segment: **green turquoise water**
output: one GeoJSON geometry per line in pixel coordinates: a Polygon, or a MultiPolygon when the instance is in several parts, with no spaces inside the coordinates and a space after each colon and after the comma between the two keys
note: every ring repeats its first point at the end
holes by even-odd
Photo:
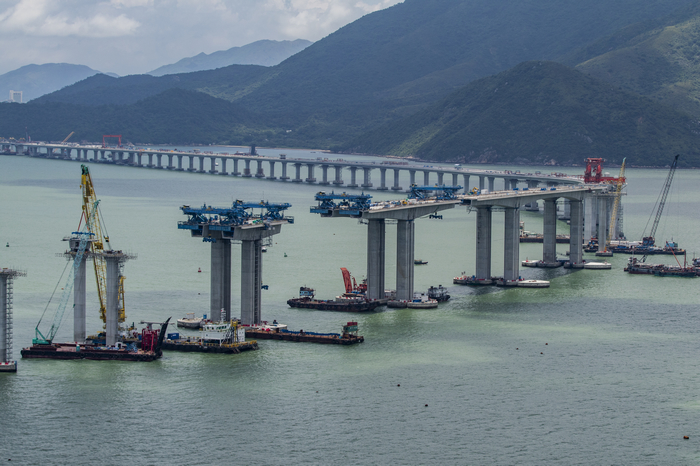
{"type": "MultiPolygon", "coordinates": [[[[0,460],[18,464],[538,464],[697,464],[700,459],[700,393],[698,323],[700,280],[627,275],[622,270],[628,256],[612,257],[613,271],[521,270],[522,277],[551,279],[550,289],[472,289],[451,285],[452,276],[474,272],[475,214],[460,208],[443,212],[444,219],[416,221],[416,257],[429,262],[415,269],[417,291],[443,283],[454,297],[436,310],[390,309],[371,314],[353,315],[287,308],[286,302],[303,285],[315,287],[318,297],[332,298],[342,290],[341,266],[362,279],[366,269],[366,226],[350,219],[326,219],[307,213],[319,186],[91,164],[91,171],[112,246],[138,255],[125,265],[127,320],[156,320],[206,312],[209,298],[209,246],[177,229],[181,205],[227,205],[235,199],[291,202],[296,224],[284,227],[263,259],[263,318],[283,322],[291,328],[336,333],[347,320],[357,320],[366,342],[351,347],[260,341],[260,350],[233,356],[171,353],[154,363],[20,360],[19,348],[30,344],[36,324],[66,264],[57,254],[66,249],[62,238],[76,230],[80,214],[79,163],[0,156],[0,265],[24,269],[28,275],[14,280],[16,374],[0,374],[0,460]]],[[[673,238],[690,253],[700,253],[700,174],[695,171],[678,171],[656,241],[673,238]]],[[[668,171],[630,169],[624,207],[625,232],[630,240],[640,238],[668,171]]],[[[502,213],[494,213],[493,272],[502,273],[502,213]]],[[[395,283],[395,226],[387,225],[387,285],[395,283]]],[[[233,314],[239,313],[240,250],[233,246],[233,314]]],[[[94,282],[88,281],[88,330],[99,329],[94,282]]],[[[527,230],[542,231],[542,214],[521,212],[527,230]]],[[[521,244],[521,258],[541,258],[542,244],[521,244]]],[[[56,340],[71,340],[72,315],[67,314],[56,340]]],[[[397,198],[397,193],[373,193],[376,199],[397,198]]],[[[323,155],[287,150],[288,157],[323,155]]],[[[559,222],[558,231],[567,232],[566,223],[559,222]]]]}

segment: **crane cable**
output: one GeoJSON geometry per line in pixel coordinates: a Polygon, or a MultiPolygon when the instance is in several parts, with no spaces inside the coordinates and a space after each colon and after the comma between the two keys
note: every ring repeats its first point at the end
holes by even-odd
{"type": "Polygon", "coordinates": [[[70,261],[67,261],[63,271],[57,283],[55,288],[52,293],[48,302],[42,314],[38,323],[37,324],[37,329],[40,324],[53,298],[58,287],[62,282],[62,277],[64,276],[65,272],[70,264],[70,261]]]}

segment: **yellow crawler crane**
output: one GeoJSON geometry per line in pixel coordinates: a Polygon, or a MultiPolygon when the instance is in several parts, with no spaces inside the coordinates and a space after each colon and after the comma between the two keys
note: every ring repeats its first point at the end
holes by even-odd
{"type": "MultiPolygon", "coordinates": [[[[82,172],[81,179],[81,188],[83,199],[83,215],[85,219],[88,231],[94,235],[92,245],[93,261],[100,305],[100,317],[103,323],[106,324],[106,262],[103,255],[105,250],[109,251],[112,249],[107,235],[103,235],[103,231],[99,215],[99,211],[96,207],[100,200],[97,200],[88,167],[85,165],[81,165],[82,172]]],[[[125,277],[121,276],[119,281],[118,302],[118,319],[119,323],[125,322],[126,318],[124,303],[124,281],[125,277]]]]}

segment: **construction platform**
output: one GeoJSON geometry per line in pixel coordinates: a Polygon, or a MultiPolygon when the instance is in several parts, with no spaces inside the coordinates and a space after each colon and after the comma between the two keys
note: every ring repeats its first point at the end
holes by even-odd
{"type": "Polygon", "coordinates": [[[334,333],[328,333],[306,332],[304,330],[292,331],[282,328],[249,327],[245,329],[246,334],[246,338],[266,339],[327,344],[350,345],[364,342],[364,336],[357,336],[357,322],[348,322],[343,328],[342,334],[334,333]]]}
{"type": "Polygon", "coordinates": [[[107,347],[88,345],[81,345],[74,343],[53,343],[51,344],[37,344],[21,350],[22,358],[37,359],[59,359],[63,360],[76,359],[105,360],[142,361],[152,361],[162,357],[162,351],[146,351],[129,347],[130,345],[118,348],[116,347],[107,347]]]}
{"type": "Polygon", "coordinates": [[[253,341],[236,343],[202,343],[196,340],[184,338],[174,340],[166,339],[161,346],[162,349],[168,351],[195,352],[209,353],[230,354],[238,354],[245,351],[259,350],[257,341],[253,341]]]}
{"type": "Polygon", "coordinates": [[[0,362],[0,372],[17,372],[17,365],[16,361],[10,361],[6,362],[0,362]]]}

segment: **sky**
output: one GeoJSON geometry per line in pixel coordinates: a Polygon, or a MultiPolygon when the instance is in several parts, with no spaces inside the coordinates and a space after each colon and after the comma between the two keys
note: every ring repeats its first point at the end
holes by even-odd
{"type": "Polygon", "coordinates": [[[0,74],[31,64],[58,63],[81,64],[102,72],[111,72],[121,75],[144,73],[186,57],[223,50],[264,39],[279,40],[303,39],[317,41],[349,23],[369,13],[392,6],[402,0],[0,0],[0,74]]]}

